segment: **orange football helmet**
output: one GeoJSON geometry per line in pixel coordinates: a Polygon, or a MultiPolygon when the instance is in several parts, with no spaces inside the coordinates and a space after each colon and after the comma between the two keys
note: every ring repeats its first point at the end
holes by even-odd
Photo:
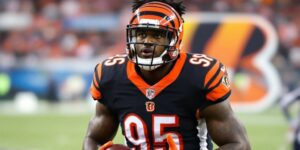
{"type": "Polygon", "coordinates": [[[144,4],[134,11],[131,19],[129,25],[127,25],[127,47],[126,51],[130,60],[146,70],[153,70],[164,64],[177,59],[181,46],[183,35],[183,20],[177,11],[171,6],[162,2],[154,1],[144,4]],[[152,43],[146,43],[147,44],[151,44],[155,47],[159,46],[163,46],[164,50],[159,57],[154,57],[154,51],[151,58],[143,58],[138,56],[136,46],[138,44],[145,44],[145,43],[141,43],[137,41],[136,36],[137,38],[136,31],[139,29],[153,29],[162,30],[166,33],[166,37],[168,37],[170,42],[166,45],[160,45],[152,43]]]}

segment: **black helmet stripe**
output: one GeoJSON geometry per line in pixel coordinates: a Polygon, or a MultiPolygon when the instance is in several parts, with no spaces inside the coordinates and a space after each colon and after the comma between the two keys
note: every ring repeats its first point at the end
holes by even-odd
{"type": "MultiPolygon", "coordinates": [[[[159,2],[153,2],[150,4],[156,4],[164,6],[168,8],[173,11],[176,16],[178,20],[178,21],[182,19],[181,18],[176,10],[173,10],[175,9],[167,4],[159,2]]],[[[180,23],[179,22],[179,24],[180,24],[180,23]]]]}
{"type": "MultiPolygon", "coordinates": [[[[142,12],[141,12],[137,14],[131,19],[130,24],[132,24],[139,14],[139,16],[147,15],[151,15],[158,16],[165,19],[165,20],[170,21],[166,19],[169,17],[165,14],[160,12],[152,11],[144,11],[142,12]]],[[[173,28],[175,28],[175,24],[173,20],[171,20],[170,23],[172,24],[173,28]]]]}
{"type": "Polygon", "coordinates": [[[176,13],[174,13],[174,11],[170,9],[166,6],[157,6],[159,5],[151,6],[153,5],[149,6],[148,5],[143,7],[150,7],[159,8],[163,9],[167,11],[171,11],[169,10],[173,11],[173,12],[176,16],[178,24],[180,25],[180,17],[179,19],[176,13]]]}

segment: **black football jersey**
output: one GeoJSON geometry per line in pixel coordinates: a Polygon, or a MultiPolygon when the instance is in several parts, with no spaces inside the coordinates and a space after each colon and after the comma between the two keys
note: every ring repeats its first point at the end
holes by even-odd
{"type": "Polygon", "coordinates": [[[179,150],[205,150],[209,147],[206,141],[207,131],[205,123],[201,125],[201,120],[197,119],[195,115],[197,110],[202,110],[209,106],[225,100],[230,94],[230,87],[225,66],[217,60],[202,54],[198,54],[180,53],[179,57],[176,61],[172,69],[167,75],[154,85],[148,85],[137,72],[135,68],[136,66],[133,62],[129,61],[126,55],[119,55],[107,59],[97,65],[95,69],[93,81],[91,88],[91,94],[95,100],[97,100],[111,109],[117,115],[128,146],[137,149],[148,150],[157,149],[166,150],[168,146],[166,139],[166,134],[171,134],[179,150]]]}

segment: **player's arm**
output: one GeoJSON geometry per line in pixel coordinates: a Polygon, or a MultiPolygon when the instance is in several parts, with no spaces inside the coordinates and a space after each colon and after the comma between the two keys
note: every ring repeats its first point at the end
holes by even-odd
{"type": "Polygon", "coordinates": [[[209,106],[202,111],[204,117],[206,121],[209,135],[211,136],[213,140],[219,147],[218,149],[223,150],[247,150],[251,149],[246,135],[246,131],[243,126],[237,119],[234,115],[230,105],[228,101],[226,99],[225,101],[209,106]]]}
{"type": "Polygon", "coordinates": [[[230,96],[231,90],[226,67],[220,62],[214,59],[210,58],[211,62],[208,70],[205,76],[203,86],[206,93],[204,101],[206,104],[202,109],[201,116],[205,118],[207,126],[208,132],[214,142],[218,145],[220,150],[246,150],[251,149],[247,138],[245,129],[239,122],[235,116],[227,99],[230,96]]]}
{"type": "Polygon", "coordinates": [[[96,113],[94,117],[90,120],[86,136],[85,137],[83,145],[83,150],[97,150],[98,146],[100,146],[113,139],[118,129],[118,122],[116,116],[112,113],[110,109],[109,109],[104,105],[100,103],[97,103],[96,108],[96,113]]]}

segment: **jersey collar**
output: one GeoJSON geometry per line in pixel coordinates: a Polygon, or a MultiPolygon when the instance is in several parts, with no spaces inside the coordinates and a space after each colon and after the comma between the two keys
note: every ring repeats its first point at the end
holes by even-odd
{"type": "Polygon", "coordinates": [[[127,66],[127,76],[130,81],[149,99],[153,99],[154,98],[163,90],[177,79],[184,65],[184,63],[186,59],[186,53],[182,52],[179,57],[171,71],[168,74],[155,84],[153,85],[152,86],[145,82],[139,74],[137,74],[134,63],[130,61],[128,61],[127,66]]]}

